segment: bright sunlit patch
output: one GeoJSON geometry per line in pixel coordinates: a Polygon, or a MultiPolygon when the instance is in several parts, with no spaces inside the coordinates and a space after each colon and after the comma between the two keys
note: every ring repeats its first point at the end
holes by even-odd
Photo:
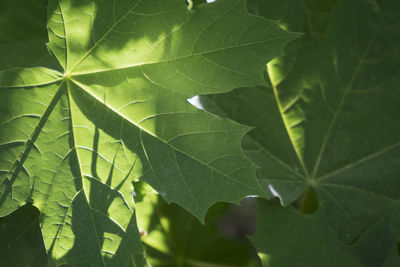
{"type": "Polygon", "coordinates": [[[204,110],[204,108],[200,101],[200,99],[198,95],[195,96],[191,98],[187,99],[188,102],[199,109],[204,110]]]}
{"type": "Polygon", "coordinates": [[[119,235],[115,233],[113,233],[105,232],[104,234],[102,248],[101,252],[103,257],[108,259],[111,260],[117,252],[118,248],[118,245],[116,245],[121,243],[122,237],[119,235]]]}
{"type": "Polygon", "coordinates": [[[264,253],[260,252],[259,251],[258,255],[263,263],[266,264],[268,264],[270,259],[270,256],[264,253]]]}
{"type": "Polygon", "coordinates": [[[280,195],[279,194],[270,183],[268,186],[268,187],[272,194],[276,197],[280,198],[280,195]]]}
{"type": "Polygon", "coordinates": [[[211,3],[216,1],[215,0],[207,0],[207,3],[211,3]]]}

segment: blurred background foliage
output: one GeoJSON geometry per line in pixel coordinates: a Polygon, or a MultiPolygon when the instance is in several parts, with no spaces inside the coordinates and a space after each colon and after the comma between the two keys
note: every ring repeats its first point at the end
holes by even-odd
{"type": "Polygon", "coordinates": [[[259,265],[255,250],[245,235],[253,234],[255,227],[255,219],[256,204],[255,199],[243,199],[241,207],[219,202],[208,211],[204,226],[193,216],[176,204],[168,204],[155,192],[147,185],[143,183],[135,183],[137,219],[142,236],[142,242],[145,248],[147,260],[153,266],[243,266],[254,267],[259,265]]]}

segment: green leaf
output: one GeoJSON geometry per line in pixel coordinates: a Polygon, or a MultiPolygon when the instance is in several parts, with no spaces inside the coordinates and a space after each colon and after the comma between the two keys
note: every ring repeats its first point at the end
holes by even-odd
{"type": "MultiPolygon", "coordinates": [[[[247,155],[262,168],[258,172],[260,184],[270,196],[277,196],[285,207],[300,198],[307,199],[306,192],[316,191],[320,207],[319,214],[326,217],[326,221],[336,232],[341,240],[346,243],[354,242],[373,225],[379,221],[393,206],[399,204],[400,172],[400,125],[399,120],[400,108],[399,74],[400,52],[399,47],[400,37],[398,33],[400,5],[398,1],[373,1],[353,0],[331,1],[282,1],[279,7],[277,1],[267,1],[263,3],[284,10],[275,19],[290,30],[305,32],[304,36],[288,46],[285,55],[268,64],[267,77],[271,86],[243,88],[232,93],[213,97],[214,105],[229,117],[241,123],[257,127],[249,135],[244,144],[247,155]]],[[[302,210],[308,210],[306,200],[302,210]]],[[[268,224],[266,219],[259,224],[268,224]]]]}
{"type": "Polygon", "coordinates": [[[277,266],[281,267],[300,266],[317,266],[334,267],[338,266],[349,267],[373,267],[377,266],[388,267],[400,266],[400,261],[396,247],[396,239],[400,236],[395,234],[395,225],[389,224],[393,217],[398,216],[398,210],[393,209],[386,214],[359,239],[351,245],[345,244],[339,239],[335,231],[330,226],[322,210],[317,211],[314,215],[303,214],[292,207],[283,208],[276,203],[274,204],[264,200],[259,202],[259,213],[257,230],[252,239],[259,252],[259,254],[264,266],[277,266]]]}
{"type": "Polygon", "coordinates": [[[198,94],[226,92],[236,87],[263,84],[262,69],[266,62],[279,55],[284,45],[299,35],[284,31],[274,22],[247,14],[244,0],[222,1],[188,10],[183,0],[151,1],[49,0],[48,19],[49,49],[58,62],[60,69],[38,67],[30,68],[14,68],[0,73],[0,216],[5,216],[29,201],[41,212],[40,223],[44,241],[51,266],[66,263],[76,266],[125,266],[133,255],[142,253],[136,221],[132,181],[139,179],[148,183],[168,202],[178,203],[202,221],[209,206],[219,201],[236,202],[250,194],[264,195],[254,175],[255,165],[243,155],[239,142],[250,128],[197,109],[188,103],[187,99],[198,94]]]}
{"type": "Polygon", "coordinates": [[[53,63],[45,45],[47,41],[46,20],[46,14],[47,0],[39,0],[35,1],[27,0],[21,0],[17,1],[2,1],[0,4],[0,70],[15,67],[32,67],[40,65],[53,63]]]}
{"type": "Polygon", "coordinates": [[[2,256],[0,259],[0,266],[26,267],[43,267],[47,266],[47,259],[42,238],[41,236],[39,224],[39,211],[31,205],[27,204],[11,214],[3,218],[0,218],[0,249],[2,252],[2,256]]]}

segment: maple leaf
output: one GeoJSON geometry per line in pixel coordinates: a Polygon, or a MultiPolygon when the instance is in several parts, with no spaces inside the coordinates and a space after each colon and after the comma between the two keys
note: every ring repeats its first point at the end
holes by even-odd
{"type": "MultiPolygon", "coordinates": [[[[256,127],[246,138],[244,145],[247,155],[261,168],[258,172],[260,184],[270,197],[278,197],[282,205],[287,206],[295,202],[307,213],[317,212],[312,223],[322,229],[333,228],[340,241],[332,241],[329,251],[341,242],[351,244],[367,235],[370,228],[385,218],[387,225],[384,235],[399,237],[392,228],[397,228],[398,220],[388,214],[398,207],[400,182],[399,178],[400,140],[399,105],[400,101],[399,84],[399,35],[397,31],[400,21],[396,15],[400,9],[399,1],[363,1],[359,0],[326,2],[310,1],[305,5],[297,1],[259,1],[259,12],[269,18],[277,18],[290,31],[305,32],[304,36],[289,45],[285,55],[270,62],[267,67],[268,85],[236,90],[232,93],[211,96],[213,102],[207,104],[204,97],[203,105],[241,123],[256,127]]],[[[277,221],[272,221],[273,214],[268,215],[269,208],[259,209],[262,217],[258,224],[264,226],[255,236],[259,250],[272,258],[281,257],[270,241],[261,242],[262,238],[268,236],[279,227],[277,221]]],[[[288,208],[286,212],[279,211],[281,218],[290,221],[302,220],[288,208]]],[[[294,253],[310,241],[302,234],[302,241],[289,249],[294,253]]],[[[395,242],[391,239],[382,239],[380,244],[394,250],[395,242]]],[[[306,247],[312,251],[319,249],[324,243],[310,242],[314,244],[306,247]]],[[[285,229],[281,231],[281,238],[296,239],[294,232],[287,238],[285,229]]],[[[364,252],[358,256],[368,263],[368,253],[364,252]]],[[[265,262],[265,266],[285,266],[282,258],[281,265],[265,262]]],[[[305,263],[312,259],[313,253],[304,256],[305,263]]],[[[328,266],[339,266],[334,261],[326,260],[328,266]]],[[[295,222],[282,228],[295,227],[295,222]]],[[[372,251],[375,244],[369,243],[372,251]]],[[[309,239],[318,237],[317,233],[309,239]]],[[[302,232],[300,225],[297,231],[302,232]]],[[[310,263],[303,266],[314,266],[310,263]]]]}
{"type": "Polygon", "coordinates": [[[254,164],[243,155],[240,142],[248,127],[197,109],[186,101],[194,95],[225,92],[237,87],[263,84],[262,69],[266,62],[279,55],[284,45],[298,36],[281,29],[276,22],[249,15],[246,10],[245,1],[220,1],[190,10],[180,1],[152,1],[48,0],[48,48],[60,67],[13,68],[0,72],[0,148],[0,216],[5,216],[27,202],[32,202],[41,212],[40,222],[45,245],[51,265],[66,263],[76,266],[125,266],[132,255],[142,253],[135,217],[132,181],[139,179],[148,183],[168,202],[178,203],[202,221],[209,206],[219,201],[236,202],[250,194],[264,195],[254,175],[254,164]]]}

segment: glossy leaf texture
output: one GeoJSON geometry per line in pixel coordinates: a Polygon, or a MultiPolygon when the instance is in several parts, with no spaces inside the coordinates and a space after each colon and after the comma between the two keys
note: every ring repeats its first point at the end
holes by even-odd
{"type": "MultiPolygon", "coordinates": [[[[398,1],[385,0],[379,1],[350,0],[340,1],[260,1],[254,1],[253,10],[269,18],[278,19],[281,25],[289,30],[306,33],[288,46],[285,55],[268,64],[266,72],[267,85],[263,87],[253,87],[243,88],[227,94],[212,96],[213,103],[207,103],[207,99],[203,99],[203,104],[206,109],[222,114],[239,122],[256,127],[249,134],[244,145],[247,155],[261,167],[258,172],[260,184],[271,197],[278,197],[284,207],[296,201],[304,204],[302,209],[310,212],[307,199],[316,191],[319,207],[312,223],[323,229],[332,228],[341,242],[349,245],[363,238],[372,227],[380,222],[386,215],[399,206],[400,186],[400,120],[400,93],[399,89],[400,37],[398,33],[400,5],[398,1]]],[[[270,223],[278,227],[278,222],[272,222],[274,215],[268,215],[268,210],[260,209],[261,217],[256,238],[261,251],[274,257],[279,254],[276,249],[272,250],[261,244],[262,237],[278,232],[266,225],[270,223]]],[[[386,227],[382,234],[392,233],[395,240],[399,241],[400,237],[392,232],[399,226],[394,219],[385,219],[386,227]]],[[[304,242],[293,245],[292,250],[299,249],[313,236],[302,235],[300,225],[298,236],[304,242]]],[[[287,214],[282,217],[289,221],[297,220],[288,207],[287,214]]],[[[307,250],[320,249],[322,242],[307,246],[307,250]]],[[[381,244],[394,246],[396,242],[382,239],[381,244]]],[[[286,231],[282,229],[281,238],[296,238],[295,233],[290,237],[286,236],[286,231]]],[[[265,266],[286,266],[274,263],[265,266]]],[[[326,266],[340,266],[332,264],[327,260],[326,266]]],[[[329,252],[336,244],[326,248],[329,252]]],[[[368,258],[368,252],[362,255],[368,258]]]]}
{"type": "Polygon", "coordinates": [[[134,255],[143,253],[136,223],[132,181],[139,180],[149,183],[168,202],[176,202],[202,221],[210,206],[219,201],[236,202],[249,194],[264,195],[254,175],[255,165],[243,155],[240,142],[248,127],[197,109],[186,101],[194,95],[225,92],[237,87],[263,84],[262,67],[271,59],[281,54],[284,45],[299,36],[281,29],[277,23],[248,14],[244,0],[222,1],[188,10],[183,1],[152,1],[49,0],[47,16],[48,48],[59,67],[41,63],[36,67],[7,69],[0,73],[0,216],[5,216],[26,203],[32,203],[41,213],[40,224],[50,266],[66,263],[76,266],[125,266],[134,255]]]}

